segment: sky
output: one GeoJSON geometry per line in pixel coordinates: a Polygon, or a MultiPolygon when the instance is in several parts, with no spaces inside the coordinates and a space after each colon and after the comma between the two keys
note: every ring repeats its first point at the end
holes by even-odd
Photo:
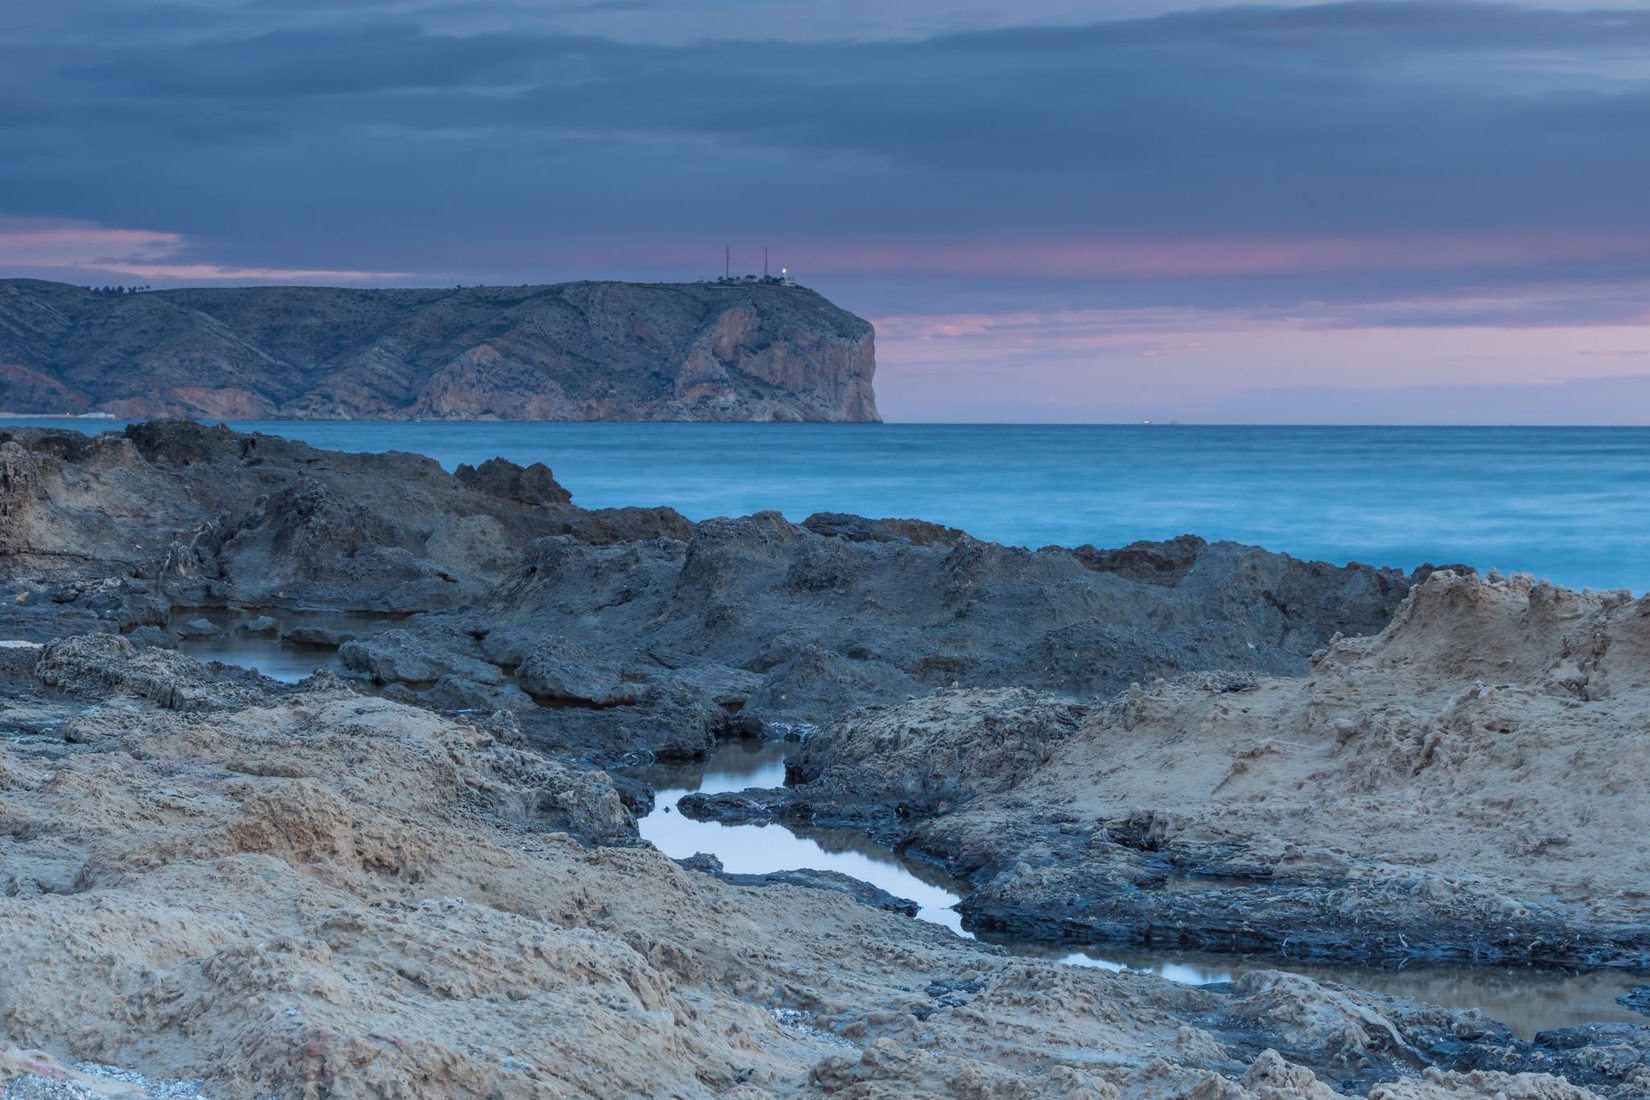
{"type": "Polygon", "coordinates": [[[679,280],[719,275],[727,246],[738,270],[760,270],[762,256],[878,326],[878,397],[888,420],[1499,423],[1650,423],[1650,1],[1522,3],[1398,0],[1239,5],[1177,0],[98,0],[0,0],[0,275],[157,286],[296,282],[361,286],[547,282],[583,278],[679,280]]]}

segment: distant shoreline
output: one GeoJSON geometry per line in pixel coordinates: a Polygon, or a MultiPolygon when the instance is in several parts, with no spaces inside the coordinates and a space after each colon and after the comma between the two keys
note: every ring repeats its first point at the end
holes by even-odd
{"type": "Polygon", "coordinates": [[[123,419],[112,414],[101,412],[84,413],[80,414],[64,413],[25,413],[9,411],[0,411],[0,420],[40,420],[44,419],[61,420],[75,420],[114,421],[123,419]]]}

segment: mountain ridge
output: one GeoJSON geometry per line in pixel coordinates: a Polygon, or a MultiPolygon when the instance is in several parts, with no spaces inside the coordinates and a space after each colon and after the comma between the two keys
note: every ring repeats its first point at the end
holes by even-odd
{"type": "Polygon", "coordinates": [[[525,286],[363,289],[323,287],[194,288],[111,294],[63,283],[18,279],[0,281],[0,408],[23,413],[106,413],[122,417],[209,416],[255,419],[510,419],[549,420],[879,421],[874,395],[874,330],[870,324],[806,288],[766,283],[638,283],[591,281],[525,286]]]}

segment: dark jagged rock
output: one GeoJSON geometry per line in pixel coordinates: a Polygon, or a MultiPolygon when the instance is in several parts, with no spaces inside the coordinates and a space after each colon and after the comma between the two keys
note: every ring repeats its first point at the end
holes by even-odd
{"type": "Polygon", "coordinates": [[[483,632],[490,658],[504,665],[522,663],[545,636],[578,637],[594,656],[615,665],[662,663],[673,670],[714,663],[761,677],[741,706],[764,721],[826,722],[843,712],[845,703],[895,703],[949,686],[1028,686],[1092,700],[1113,695],[1135,681],[1197,668],[1302,673],[1310,655],[1334,634],[1378,631],[1416,578],[1395,571],[1325,566],[1226,543],[1203,546],[1184,578],[1172,586],[1089,568],[1069,550],[1020,551],[961,537],[958,541],[847,537],[844,530],[889,530],[836,517],[812,528],[767,514],[699,523],[686,540],[632,541],[596,548],[568,539],[544,539],[530,546],[519,568],[478,608],[452,616],[463,630],[483,632]]]}
{"type": "Polygon", "coordinates": [[[458,477],[416,454],[340,454],[273,437],[168,421],[92,438],[42,429],[0,431],[0,461],[8,486],[0,519],[0,580],[14,584],[0,616],[23,639],[168,625],[171,607],[276,609],[448,614],[398,625],[422,637],[424,678],[410,680],[367,655],[363,628],[296,624],[282,632],[287,641],[351,649],[357,671],[425,693],[443,676],[456,676],[433,706],[523,705],[474,659],[517,672],[524,690],[566,713],[527,716],[542,736],[592,753],[638,748],[696,757],[719,735],[774,723],[824,723],[856,705],[899,702],[950,686],[1026,686],[1097,700],[1143,678],[1205,668],[1295,674],[1334,633],[1367,633],[1381,627],[1416,578],[1396,571],[1326,566],[1230,544],[1188,539],[1129,551],[1143,561],[1165,554],[1181,572],[1174,585],[1124,568],[1095,569],[1091,552],[1003,548],[924,522],[822,514],[799,526],[774,513],[694,524],[670,509],[585,510],[570,504],[548,470],[494,461],[458,477]],[[534,654],[552,638],[577,639],[584,655],[559,666],[534,654]],[[74,614],[41,610],[45,599],[74,606],[74,614]],[[609,682],[596,689],[583,684],[598,669],[609,682]]]}
{"type": "MultiPolygon", "coordinates": [[[[182,422],[150,422],[90,438],[68,431],[0,429],[0,577],[27,578],[43,574],[80,586],[67,597],[126,628],[136,622],[116,609],[161,604],[414,611],[473,600],[515,566],[523,548],[536,538],[588,525],[590,514],[563,504],[542,506],[499,497],[464,484],[427,458],[405,454],[360,455],[324,451],[283,439],[182,422]]],[[[553,480],[539,485],[540,495],[553,496],[553,480]]],[[[656,532],[663,517],[654,517],[646,529],[656,532]]]]}
{"type": "Polygon", "coordinates": [[[279,636],[282,640],[298,645],[320,648],[338,648],[359,636],[357,631],[314,625],[296,625],[281,629],[279,636]]]}
{"type": "Polygon", "coordinates": [[[920,520],[890,518],[872,519],[840,513],[816,513],[803,521],[802,526],[818,534],[860,542],[899,542],[923,545],[953,545],[967,536],[962,530],[920,520]]]}
{"type": "Polygon", "coordinates": [[[1182,536],[1163,543],[1139,542],[1120,549],[1103,550],[1087,545],[1072,550],[1073,556],[1086,567],[1101,572],[1114,573],[1140,582],[1173,586],[1181,581],[1192,569],[1201,553],[1208,545],[1204,540],[1193,536],[1182,536]]]}
{"type": "Polygon", "coordinates": [[[556,482],[549,468],[537,461],[526,468],[503,458],[493,458],[482,463],[477,468],[462,463],[455,469],[455,476],[459,481],[494,496],[524,504],[566,504],[571,502],[571,493],[556,482]]]}

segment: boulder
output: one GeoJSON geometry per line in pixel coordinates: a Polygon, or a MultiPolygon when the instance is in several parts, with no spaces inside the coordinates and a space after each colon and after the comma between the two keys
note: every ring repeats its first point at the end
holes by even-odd
{"type": "Polygon", "coordinates": [[[345,671],[369,677],[374,683],[431,684],[449,676],[485,685],[502,685],[506,678],[499,667],[470,654],[475,644],[465,636],[430,633],[416,634],[404,629],[391,629],[367,638],[344,643],[338,652],[345,671]]]}
{"type": "Polygon", "coordinates": [[[552,636],[542,640],[517,670],[518,681],[523,690],[540,702],[596,706],[615,706],[635,703],[641,694],[641,685],[624,681],[617,663],[597,658],[584,647],[561,636],[552,636]]]}
{"type": "Polygon", "coordinates": [[[220,629],[207,618],[197,618],[175,626],[172,629],[177,636],[188,639],[215,637],[221,633],[220,629]]]}

